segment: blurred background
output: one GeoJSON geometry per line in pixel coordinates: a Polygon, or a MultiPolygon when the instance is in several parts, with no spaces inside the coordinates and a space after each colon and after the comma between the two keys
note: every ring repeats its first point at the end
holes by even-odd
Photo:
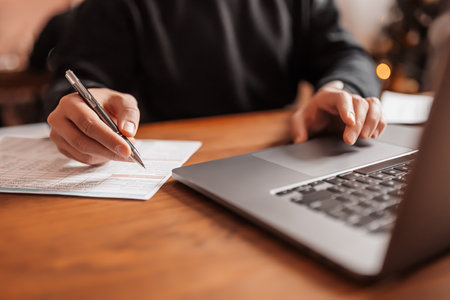
{"type": "MultiPolygon", "coordinates": [[[[427,90],[424,79],[427,60],[427,51],[429,47],[427,37],[429,26],[442,10],[445,0],[335,0],[341,12],[341,22],[359,41],[372,56],[377,64],[377,74],[382,81],[382,89],[405,93],[419,93],[427,90]]],[[[45,26],[54,15],[62,13],[83,0],[0,0],[0,126],[6,126],[43,121],[40,109],[40,102],[50,74],[45,63],[45,58],[48,53],[33,53],[33,46],[45,26]]],[[[53,19],[54,25],[63,26],[58,19],[53,19]]],[[[45,40],[40,42],[52,44],[52,40],[45,40]]]]}

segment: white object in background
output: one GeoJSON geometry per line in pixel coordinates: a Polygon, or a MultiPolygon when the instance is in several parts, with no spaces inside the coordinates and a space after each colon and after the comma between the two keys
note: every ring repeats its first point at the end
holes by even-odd
{"type": "Polygon", "coordinates": [[[40,138],[49,136],[50,129],[47,123],[38,123],[22,125],[5,127],[0,127],[0,137],[5,136],[25,137],[34,138],[40,138]]]}
{"type": "Polygon", "coordinates": [[[426,122],[433,102],[433,97],[425,95],[416,95],[397,93],[389,91],[385,91],[382,95],[381,99],[384,118],[387,123],[394,124],[420,124],[426,122]]]}

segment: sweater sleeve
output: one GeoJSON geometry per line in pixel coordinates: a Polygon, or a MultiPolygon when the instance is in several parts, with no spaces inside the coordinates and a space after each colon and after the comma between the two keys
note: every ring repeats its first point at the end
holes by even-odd
{"type": "Polygon", "coordinates": [[[345,87],[353,93],[366,97],[379,96],[380,90],[379,81],[375,72],[375,66],[372,60],[347,31],[339,26],[339,17],[337,8],[332,0],[310,0],[308,1],[295,1],[299,6],[294,17],[294,37],[294,57],[296,78],[309,81],[318,89],[330,81],[339,80],[344,82],[345,87]]]}
{"type": "Polygon", "coordinates": [[[133,69],[135,65],[135,41],[133,37],[132,24],[130,20],[126,3],[120,0],[87,0],[73,10],[67,16],[67,25],[58,44],[53,51],[49,62],[53,70],[53,78],[44,101],[44,111],[47,116],[57,105],[61,97],[74,91],[64,77],[65,70],[72,69],[88,88],[99,87],[112,87],[116,90],[129,90],[132,80],[133,69]]]}

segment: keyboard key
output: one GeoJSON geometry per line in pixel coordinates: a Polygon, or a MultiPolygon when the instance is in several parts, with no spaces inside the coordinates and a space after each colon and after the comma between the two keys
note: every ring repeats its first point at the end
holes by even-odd
{"type": "Polygon", "coordinates": [[[359,190],[357,191],[351,192],[353,193],[351,194],[360,199],[369,199],[373,197],[374,195],[374,193],[370,191],[364,190],[359,190]]]}
{"type": "Polygon", "coordinates": [[[327,214],[335,218],[346,221],[352,214],[353,216],[353,212],[348,209],[344,207],[341,207],[333,210],[329,210],[328,209],[327,214]]]}
{"type": "Polygon", "coordinates": [[[404,173],[400,171],[395,169],[390,169],[382,171],[382,173],[393,176],[395,176],[403,174],[404,173]]]}
{"type": "Polygon", "coordinates": [[[375,184],[379,182],[379,181],[369,177],[367,177],[363,176],[365,177],[361,177],[357,179],[356,180],[356,181],[366,184],[375,184]]]}
{"type": "Polygon", "coordinates": [[[303,195],[301,194],[294,194],[296,195],[292,195],[290,198],[290,200],[294,202],[302,204],[301,203],[301,202],[303,199],[303,195]]]}
{"type": "Polygon", "coordinates": [[[352,205],[356,204],[360,201],[359,200],[356,196],[349,194],[344,194],[342,195],[341,195],[336,198],[337,200],[347,204],[352,205]]]}
{"type": "Polygon", "coordinates": [[[322,211],[327,212],[327,211],[336,210],[336,209],[341,207],[342,205],[343,204],[335,199],[326,199],[328,200],[312,202],[310,205],[311,208],[322,211]]]}
{"type": "Polygon", "coordinates": [[[355,189],[359,189],[364,187],[365,185],[362,183],[355,181],[347,181],[349,182],[344,182],[342,185],[349,188],[355,189]]]}
{"type": "Polygon", "coordinates": [[[311,192],[313,193],[303,194],[302,193],[301,198],[302,199],[293,197],[295,203],[308,205],[312,203],[313,202],[321,200],[326,200],[332,198],[333,193],[326,190],[320,190],[322,191],[311,192]]]}
{"type": "Polygon", "coordinates": [[[311,187],[308,187],[308,188],[297,191],[302,194],[308,194],[312,193],[316,191],[317,190],[311,187]]]}
{"type": "Polygon", "coordinates": [[[381,202],[393,202],[397,203],[400,199],[399,197],[393,196],[388,194],[384,194],[373,198],[375,200],[381,202]]]}
{"type": "Polygon", "coordinates": [[[344,174],[337,176],[340,178],[347,180],[354,180],[361,176],[362,176],[362,175],[358,173],[352,172],[353,173],[344,174]]]}
{"type": "Polygon", "coordinates": [[[381,182],[380,185],[386,186],[389,187],[396,187],[398,184],[398,182],[392,180],[388,180],[388,181],[381,182]]]}
{"type": "Polygon", "coordinates": [[[369,232],[372,233],[386,233],[391,232],[394,226],[394,222],[390,223],[383,225],[380,226],[375,229],[369,229],[369,232]]]}
{"type": "Polygon", "coordinates": [[[376,179],[380,180],[384,180],[390,178],[391,178],[391,176],[381,172],[376,173],[372,174],[371,173],[370,177],[376,179]]]}
{"type": "Polygon", "coordinates": [[[371,199],[362,199],[362,203],[363,202],[367,205],[373,209],[371,210],[380,210],[384,208],[385,204],[375,200],[371,199]]]}
{"type": "Polygon", "coordinates": [[[399,176],[394,178],[391,180],[397,181],[401,183],[406,183],[407,178],[405,177],[407,176],[399,176]]]}
{"type": "Polygon", "coordinates": [[[398,166],[394,168],[394,169],[405,173],[410,171],[410,167],[405,165],[401,166],[398,166]]]}
{"type": "Polygon", "coordinates": [[[324,181],[328,182],[328,183],[336,185],[340,184],[340,183],[344,180],[336,177],[332,177],[334,178],[325,179],[324,181]]]}
{"type": "Polygon", "coordinates": [[[292,192],[293,190],[290,189],[288,190],[281,191],[276,193],[275,195],[279,196],[283,196],[288,194],[292,192]]]}
{"type": "Polygon", "coordinates": [[[382,209],[381,210],[377,210],[371,213],[370,215],[375,219],[381,219],[388,218],[392,217],[392,213],[388,210],[382,209]]]}
{"type": "Polygon", "coordinates": [[[357,221],[353,222],[353,225],[359,227],[368,225],[374,221],[375,221],[375,219],[369,215],[365,215],[367,216],[360,216],[360,217],[357,221]]]}
{"type": "Polygon", "coordinates": [[[399,190],[394,190],[388,193],[389,195],[397,197],[401,197],[400,198],[404,196],[405,193],[403,189],[397,189],[399,190]]]}
{"type": "Polygon", "coordinates": [[[319,183],[314,185],[314,189],[317,191],[326,189],[330,187],[331,187],[335,186],[331,184],[326,182],[321,182],[319,183]]]}
{"type": "Polygon", "coordinates": [[[373,185],[375,186],[370,186],[365,189],[367,190],[378,193],[382,193],[386,191],[386,187],[385,187],[378,185],[373,185]]]}
{"type": "Polygon", "coordinates": [[[393,228],[395,221],[395,216],[391,215],[391,216],[380,219],[373,222],[367,227],[368,230],[373,233],[380,233],[389,232],[393,228]]]}
{"type": "Polygon", "coordinates": [[[345,187],[341,186],[334,186],[327,189],[327,190],[334,193],[345,193],[349,190],[345,187]]]}
{"type": "Polygon", "coordinates": [[[315,186],[323,184],[323,181],[317,181],[313,182],[309,184],[311,187],[315,187],[315,186]]]}
{"type": "Polygon", "coordinates": [[[363,202],[359,202],[359,203],[355,205],[347,206],[347,208],[354,212],[355,215],[360,215],[360,216],[369,214],[375,210],[373,207],[363,202]]]}

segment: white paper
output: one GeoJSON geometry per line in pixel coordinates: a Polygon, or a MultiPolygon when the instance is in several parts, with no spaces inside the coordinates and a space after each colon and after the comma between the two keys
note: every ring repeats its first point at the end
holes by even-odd
{"type": "Polygon", "coordinates": [[[14,126],[4,127],[0,127],[0,137],[5,136],[27,137],[34,138],[48,137],[50,131],[49,126],[45,123],[33,123],[35,124],[30,124],[14,126]]]}
{"type": "Polygon", "coordinates": [[[173,169],[180,166],[202,145],[199,141],[136,140],[136,145],[143,159],[146,170],[136,163],[111,161],[101,166],[89,166],[67,158],[60,154],[53,142],[46,138],[7,137],[0,137],[0,192],[17,193],[50,194],[92,197],[136,199],[143,200],[150,199],[169,178],[173,169]]]}
{"type": "Polygon", "coordinates": [[[433,97],[424,95],[414,95],[398,93],[387,91],[385,91],[381,98],[384,118],[387,123],[394,124],[420,124],[426,122],[433,102],[433,97]]]}

